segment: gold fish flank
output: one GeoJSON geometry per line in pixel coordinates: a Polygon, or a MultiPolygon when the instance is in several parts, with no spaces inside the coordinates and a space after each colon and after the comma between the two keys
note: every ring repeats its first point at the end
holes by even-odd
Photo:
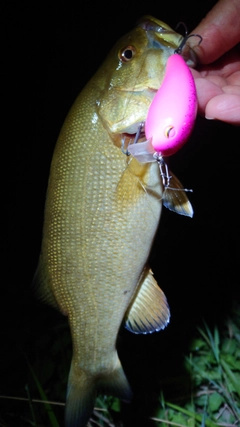
{"type": "Polygon", "coordinates": [[[120,363],[116,349],[116,341],[119,329],[123,321],[128,329],[136,333],[148,333],[164,328],[169,320],[169,311],[166,299],[146,264],[161,214],[163,191],[157,163],[139,164],[136,159],[127,157],[121,149],[124,134],[135,134],[140,123],[145,120],[151,100],[161,84],[167,59],[181,42],[182,37],[165,24],[151,17],[144,17],[136,28],[118,41],[103,64],[75,101],[64,123],[57,142],[52,161],[46,201],[41,254],[35,280],[38,293],[44,301],[57,308],[68,317],[73,342],[73,355],[68,384],[66,407],[66,427],[85,427],[93,409],[97,392],[108,393],[127,400],[131,398],[131,390],[120,363]]]}

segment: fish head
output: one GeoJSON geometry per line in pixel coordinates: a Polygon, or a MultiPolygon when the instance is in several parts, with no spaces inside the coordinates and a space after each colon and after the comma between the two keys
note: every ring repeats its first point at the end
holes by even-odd
{"type": "MultiPolygon", "coordinates": [[[[166,64],[168,59],[180,45],[183,37],[166,24],[150,16],[145,16],[139,21],[134,29],[119,40],[110,52],[99,72],[98,78],[101,88],[97,102],[97,114],[116,145],[120,145],[120,140],[119,136],[125,134],[132,138],[137,131],[141,123],[145,121],[149,107],[164,78],[166,64]]],[[[191,49],[184,49],[185,59],[191,66],[193,55],[191,49]]]]}

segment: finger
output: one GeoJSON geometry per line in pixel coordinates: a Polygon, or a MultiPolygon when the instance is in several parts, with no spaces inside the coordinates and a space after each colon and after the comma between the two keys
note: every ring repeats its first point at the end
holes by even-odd
{"type": "Polygon", "coordinates": [[[198,104],[198,112],[205,115],[205,112],[206,106],[211,99],[223,93],[222,89],[218,86],[220,85],[215,84],[211,81],[208,80],[204,78],[198,77],[200,78],[195,78],[195,83],[197,92],[198,104]]]}
{"type": "Polygon", "coordinates": [[[202,43],[197,47],[194,38],[190,38],[188,42],[198,56],[200,63],[204,64],[208,64],[213,62],[237,44],[240,40],[239,20],[240,18],[240,0],[220,0],[194,30],[192,33],[196,33],[201,35],[203,39],[202,43]]]}
{"type": "Polygon", "coordinates": [[[207,103],[205,111],[205,117],[209,119],[214,119],[219,120],[236,125],[240,125],[240,95],[223,93],[213,98],[207,103]]]}
{"type": "Polygon", "coordinates": [[[229,86],[222,87],[223,91],[224,92],[230,94],[234,94],[240,96],[240,86],[238,85],[227,85],[229,86]]]}

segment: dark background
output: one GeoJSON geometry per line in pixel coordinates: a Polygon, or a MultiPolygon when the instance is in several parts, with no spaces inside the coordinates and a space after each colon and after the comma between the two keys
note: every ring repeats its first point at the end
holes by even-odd
{"type": "MultiPolygon", "coordinates": [[[[30,284],[35,270],[40,247],[45,195],[51,158],[56,140],[64,119],[75,98],[99,66],[116,40],[133,27],[138,18],[145,14],[150,14],[164,21],[174,28],[179,21],[185,21],[190,33],[216,1],[180,2],[159,2],[151,0],[140,4],[134,0],[113,3],[106,1],[96,3],[63,3],[51,2],[46,6],[39,1],[28,4],[5,2],[2,7],[1,24],[2,33],[1,54],[3,115],[2,130],[2,164],[1,193],[3,217],[2,226],[2,272],[1,290],[0,395],[26,397],[25,385],[30,383],[27,359],[34,365],[38,358],[40,366],[48,363],[49,340],[55,337],[50,332],[58,323],[62,324],[62,318],[52,310],[37,303],[31,295],[30,284]]],[[[195,212],[193,219],[181,217],[164,209],[158,233],[151,255],[151,266],[159,283],[166,294],[171,308],[171,323],[165,331],[149,336],[135,336],[123,330],[120,337],[119,351],[128,376],[135,392],[133,404],[123,410],[126,425],[148,425],[145,418],[153,414],[152,402],[168,379],[181,374],[183,355],[187,354],[190,341],[204,318],[211,327],[216,323],[220,327],[231,312],[232,302],[239,299],[238,263],[239,215],[238,199],[239,189],[238,155],[239,128],[198,117],[191,139],[182,150],[170,159],[170,167],[186,187],[195,190],[189,196],[195,212]]],[[[0,424],[6,427],[30,425],[24,420],[26,408],[0,398],[0,424]]],[[[64,401],[64,394],[56,389],[55,400],[64,401]]],[[[170,386],[177,393],[184,393],[176,382],[170,386]]],[[[54,390],[54,376],[51,380],[54,390]]]]}

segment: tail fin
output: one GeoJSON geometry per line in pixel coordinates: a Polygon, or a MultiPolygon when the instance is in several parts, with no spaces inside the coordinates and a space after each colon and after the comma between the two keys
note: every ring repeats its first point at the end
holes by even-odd
{"type": "Polygon", "coordinates": [[[72,362],[68,383],[67,398],[65,412],[65,427],[86,427],[88,421],[93,411],[96,397],[98,392],[109,394],[124,400],[130,401],[132,393],[129,385],[120,363],[117,369],[108,374],[100,374],[89,376],[72,362]]]}
{"type": "Polygon", "coordinates": [[[98,391],[102,394],[108,394],[116,397],[122,400],[126,401],[130,401],[132,397],[132,392],[129,384],[118,358],[118,367],[111,372],[99,378],[97,385],[98,391]]]}
{"type": "Polygon", "coordinates": [[[65,427],[86,427],[88,421],[93,411],[96,394],[96,388],[92,378],[88,378],[84,371],[76,367],[76,366],[72,360],[71,368],[69,374],[68,385],[66,402],[65,413],[65,427]]]}

